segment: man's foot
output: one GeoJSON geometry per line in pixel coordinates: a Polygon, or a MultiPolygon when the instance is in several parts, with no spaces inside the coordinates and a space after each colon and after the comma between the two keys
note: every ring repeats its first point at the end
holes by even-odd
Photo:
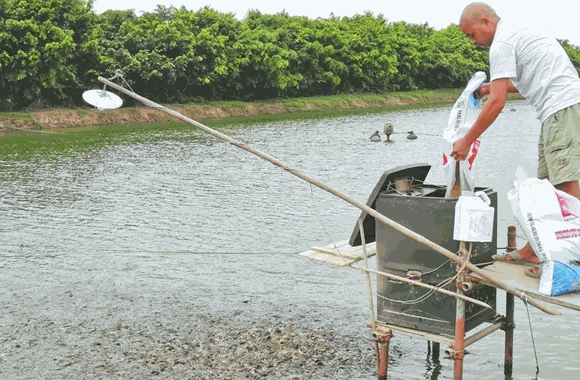
{"type": "Polygon", "coordinates": [[[537,256],[534,252],[530,244],[526,242],[526,245],[521,249],[517,251],[521,257],[521,258],[527,262],[535,264],[540,264],[539,258],[537,256]]]}
{"type": "Polygon", "coordinates": [[[511,251],[502,254],[498,254],[492,255],[492,259],[496,261],[503,261],[513,263],[525,263],[525,261],[518,252],[519,251],[511,251]]]}
{"type": "Polygon", "coordinates": [[[527,243],[523,248],[516,251],[507,252],[503,254],[492,255],[492,258],[497,261],[503,261],[513,263],[519,263],[528,262],[534,264],[539,264],[540,262],[529,243],[527,243]]]}

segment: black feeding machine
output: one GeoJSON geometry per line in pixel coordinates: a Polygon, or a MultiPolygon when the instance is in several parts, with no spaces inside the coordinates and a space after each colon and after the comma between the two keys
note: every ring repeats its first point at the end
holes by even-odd
{"type": "MultiPolygon", "coordinates": [[[[397,167],[384,173],[370,195],[367,205],[389,218],[452,252],[458,252],[460,242],[453,240],[455,209],[458,199],[445,198],[446,187],[424,183],[431,166],[427,164],[418,164],[397,167]]],[[[453,335],[455,330],[456,310],[456,298],[442,293],[377,276],[377,319],[387,324],[432,333],[453,335]]],[[[373,217],[363,212],[362,216],[366,244],[376,241],[378,270],[419,281],[434,286],[440,285],[457,274],[456,265],[424,245],[381,223],[376,223],[373,217]]],[[[469,331],[485,322],[492,322],[496,314],[496,289],[488,286],[477,286],[469,291],[468,296],[487,303],[493,310],[468,302],[466,308],[465,331],[469,331]]],[[[491,257],[497,250],[497,213],[495,213],[492,242],[473,243],[469,260],[475,265],[492,261],[491,257]]],[[[497,209],[497,193],[489,188],[476,188],[475,191],[484,191],[491,200],[491,206],[497,209]]],[[[357,223],[349,242],[353,246],[361,246],[360,230],[357,223]]],[[[456,282],[452,281],[443,288],[455,291],[456,282]]]]}

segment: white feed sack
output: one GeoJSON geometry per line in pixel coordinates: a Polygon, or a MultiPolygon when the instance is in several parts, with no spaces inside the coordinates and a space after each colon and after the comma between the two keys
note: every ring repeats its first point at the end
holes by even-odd
{"type": "Polygon", "coordinates": [[[528,240],[541,262],[541,276],[538,290],[541,294],[551,296],[580,291],[580,267],[572,263],[580,258],[580,200],[564,192],[558,190],[547,180],[541,180],[537,178],[529,178],[518,184],[508,193],[508,199],[514,215],[528,240]]]}
{"type": "MultiPolygon", "coordinates": [[[[455,181],[456,160],[450,154],[453,148],[453,143],[464,136],[471,127],[474,121],[466,121],[467,113],[470,102],[470,98],[473,94],[485,81],[487,77],[484,72],[476,72],[468,83],[465,89],[452,108],[448,121],[448,124],[443,133],[443,164],[447,185],[447,190],[446,197],[448,197],[455,181]]],[[[462,191],[474,191],[474,177],[473,173],[474,165],[480,145],[480,141],[478,138],[472,145],[469,153],[466,159],[460,162],[460,182],[462,191]]]]}

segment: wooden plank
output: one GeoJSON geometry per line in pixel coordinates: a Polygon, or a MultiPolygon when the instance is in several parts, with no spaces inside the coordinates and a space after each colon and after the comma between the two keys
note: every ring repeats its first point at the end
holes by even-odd
{"type": "MultiPolygon", "coordinates": [[[[556,297],[546,296],[538,293],[539,279],[525,275],[525,270],[531,266],[497,261],[482,269],[488,276],[495,280],[504,282],[524,292],[531,297],[560,306],[580,311],[580,293],[572,293],[561,295],[556,297]]],[[[490,286],[494,286],[492,283],[473,273],[471,275],[483,283],[490,286]]]]}
{"type": "Polygon", "coordinates": [[[381,321],[375,321],[379,326],[401,332],[418,336],[430,341],[436,342],[442,344],[449,346],[453,344],[454,340],[451,338],[438,334],[431,333],[413,329],[399,326],[391,325],[381,321]]]}
{"type": "MultiPolygon", "coordinates": [[[[328,264],[338,267],[344,267],[350,265],[363,259],[363,245],[354,247],[349,244],[347,240],[331,244],[324,247],[313,247],[309,250],[298,254],[314,261],[322,262],[328,264]]],[[[366,244],[365,248],[369,257],[376,255],[376,242],[366,244]]]]}

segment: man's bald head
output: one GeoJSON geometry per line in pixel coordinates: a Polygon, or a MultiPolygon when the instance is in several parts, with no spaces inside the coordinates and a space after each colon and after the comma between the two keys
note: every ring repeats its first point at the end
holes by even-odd
{"type": "Polygon", "coordinates": [[[467,21],[472,22],[479,22],[483,18],[487,18],[492,21],[497,22],[500,18],[492,8],[488,4],[479,2],[475,2],[466,6],[463,11],[460,18],[459,25],[460,26],[467,21]]]}
{"type": "Polygon", "coordinates": [[[476,2],[478,3],[472,3],[465,7],[460,18],[459,28],[476,46],[488,49],[493,41],[497,25],[500,19],[493,9],[488,4],[476,2]]]}

